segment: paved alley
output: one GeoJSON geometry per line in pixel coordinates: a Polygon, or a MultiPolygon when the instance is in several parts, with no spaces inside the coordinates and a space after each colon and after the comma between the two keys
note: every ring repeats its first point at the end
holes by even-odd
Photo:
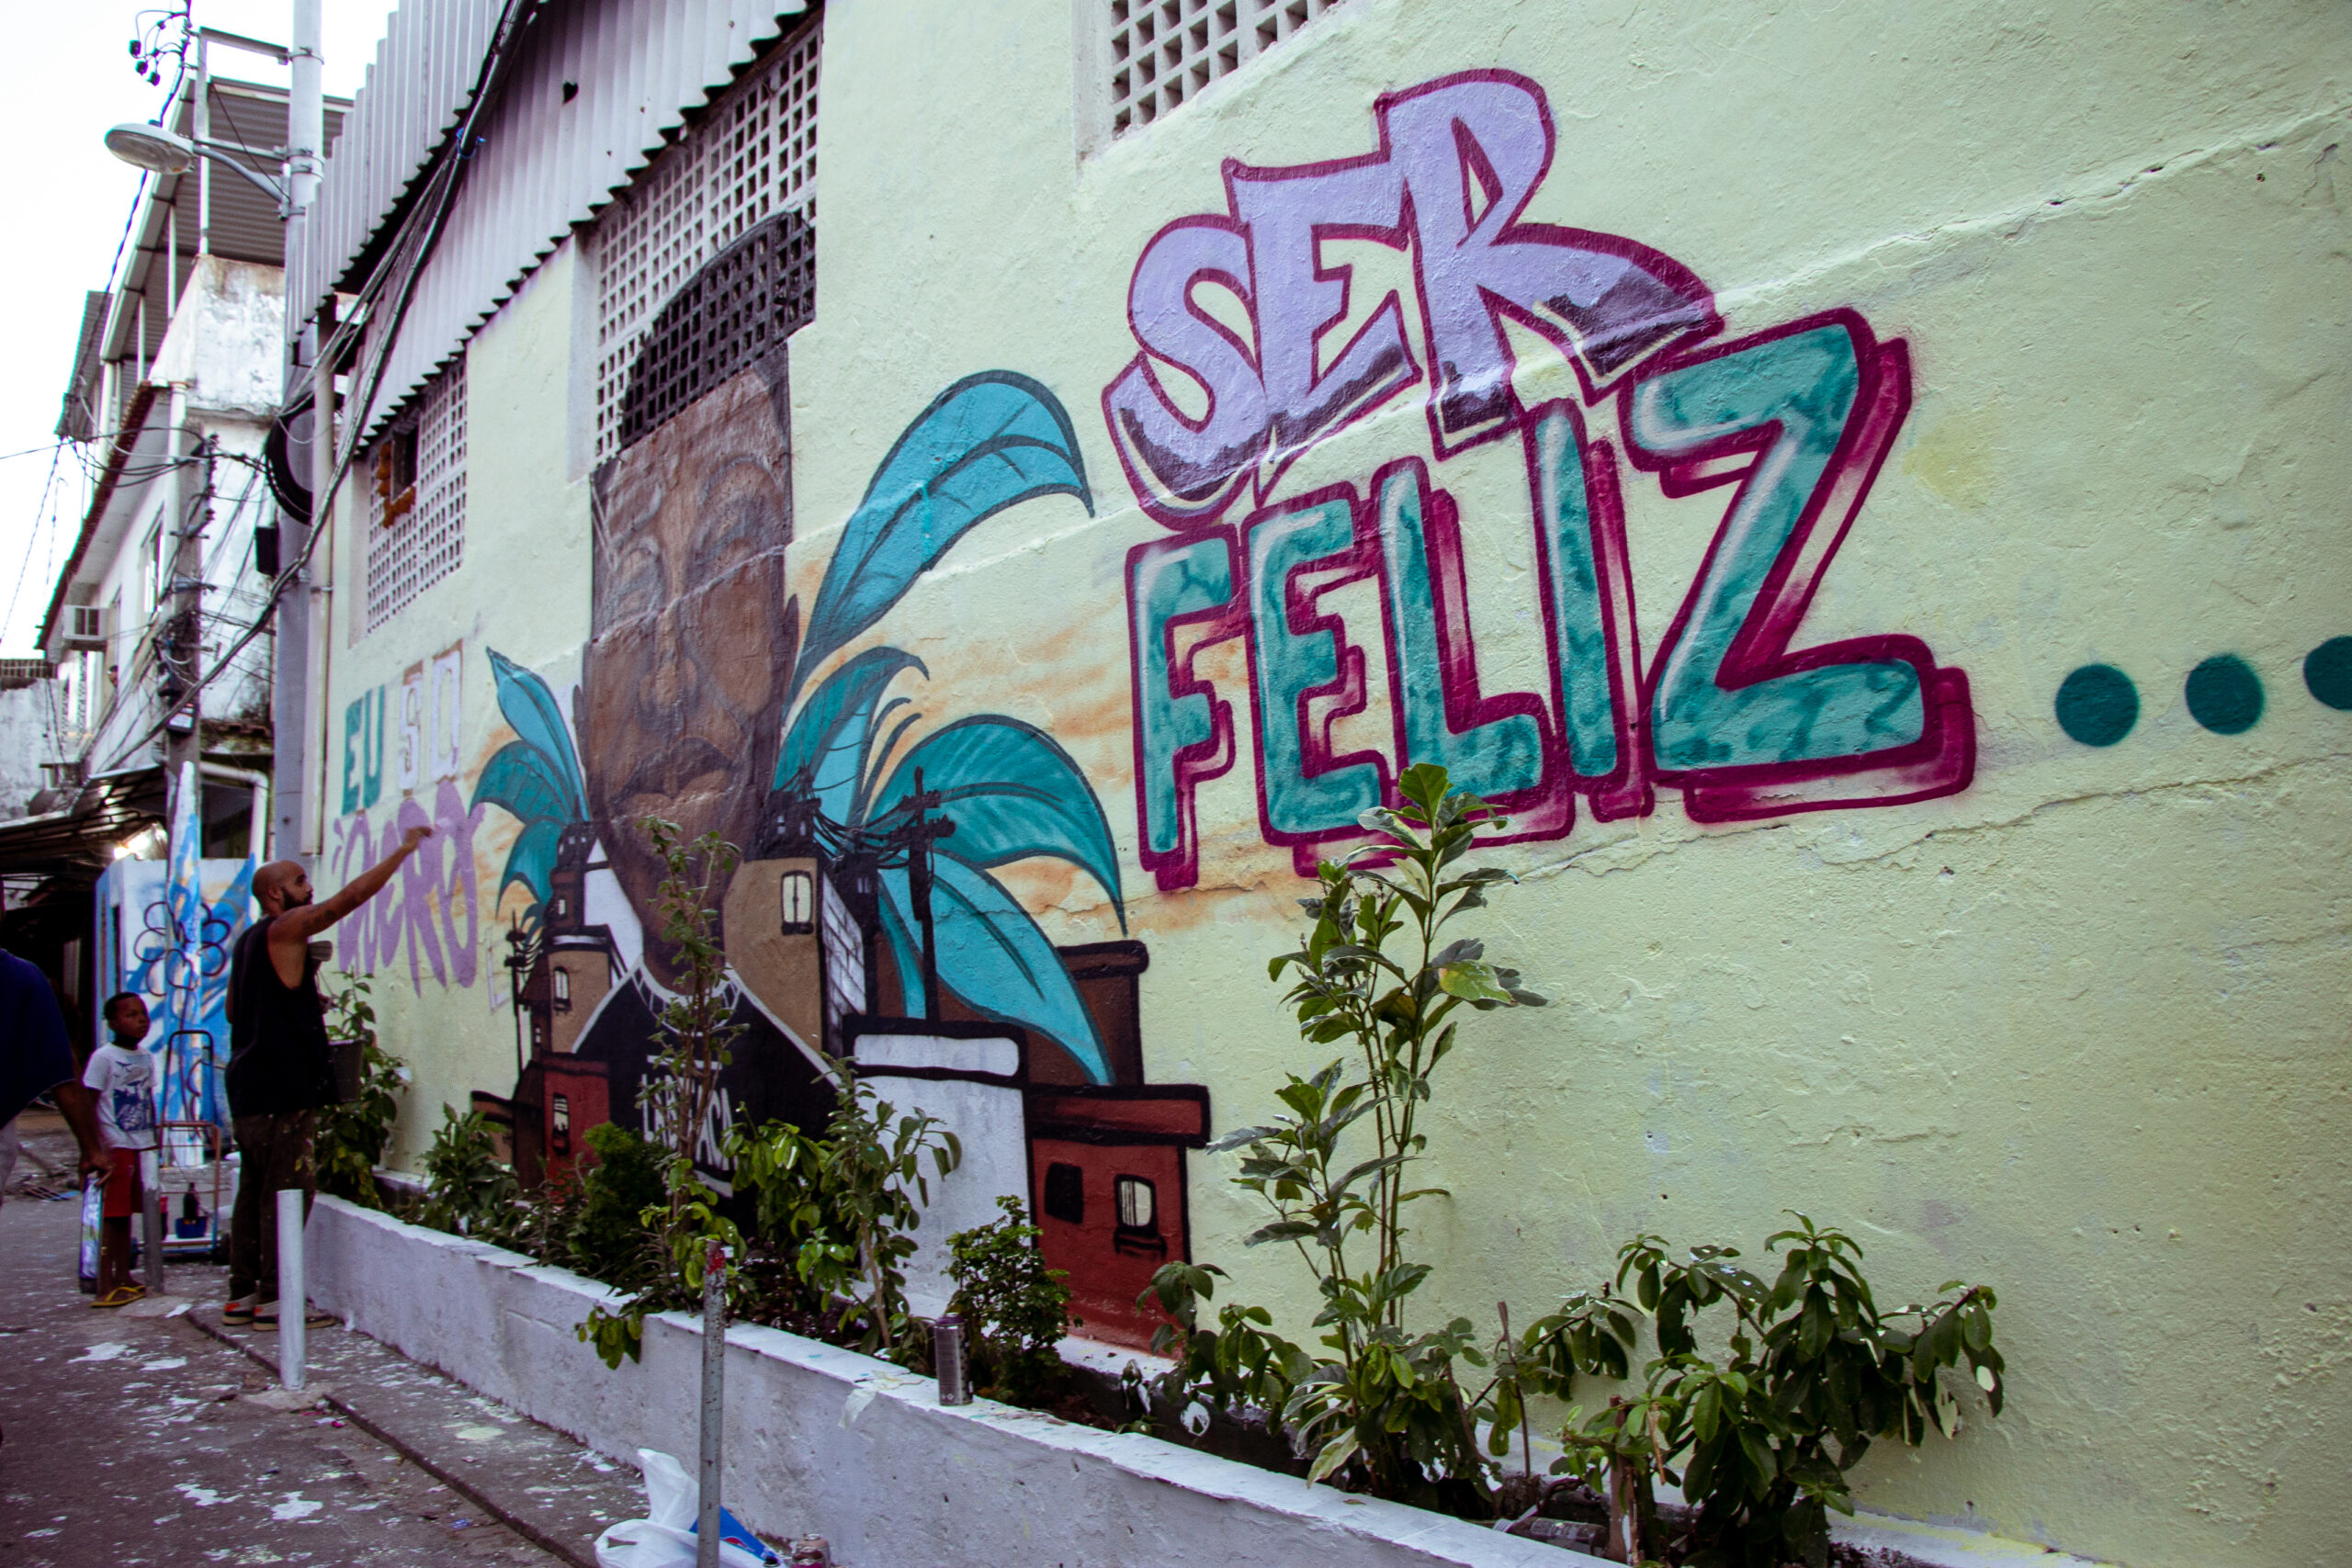
{"type": "MultiPolygon", "coordinates": [[[[340,1328],[314,1329],[311,1390],[350,1404],[287,1409],[265,1364],[198,1321],[215,1322],[224,1271],[175,1261],[166,1271],[171,1297],[110,1312],[93,1309],[74,1287],[75,1203],[14,1195],[0,1213],[0,1568],[91,1568],[119,1563],[556,1564],[594,1562],[589,1541],[604,1524],[636,1512],[636,1475],[340,1328]],[[475,1499],[487,1496],[547,1546],[527,1539],[475,1499]],[[413,1458],[360,1426],[396,1437],[413,1458]],[[471,1497],[439,1477],[461,1480],[471,1497]]],[[[257,1345],[275,1356],[274,1336],[257,1345]]]]}

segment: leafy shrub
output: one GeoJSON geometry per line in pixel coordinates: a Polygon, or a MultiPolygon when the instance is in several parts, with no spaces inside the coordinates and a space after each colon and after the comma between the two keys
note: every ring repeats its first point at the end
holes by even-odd
{"type": "Polygon", "coordinates": [[[1736,1248],[1701,1246],[1676,1262],[1659,1237],[1643,1235],[1621,1248],[1617,1285],[1634,1280],[1641,1306],[1652,1315],[1658,1356],[1645,1367],[1644,1390],[1563,1433],[1568,1454],[1553,1468],[1576,1473],[1607,1495],[1627,1560],[1665,1553],[1693,1568],[1774,1568],[1792,1560],[1824,1568],[1828,1555],[1827,1511],[1854,1512],[1845,1475],[1881,1437],[1920,1445],[1931,1426],[1951,1437],[1959,1429],[1958,1403],[1939,1374],[1964,1364],[1997,1416],[2003,1402],[2003,1359],[1992,1343],[1993,1291],[1950,1280],[1937,1293],[1952,1298],[1882,1314],[1859,1267],[1863,1251],[1849,1236],[1796,1214],[1796,1225],[1768,1238],[1768,1251],[1789,1248],[1772,1285],[1739,1265],[1736,1248]],[[1724,1359],[1700,1356],[1692,1314],[1724,1302],[1736,1315],[1724,1359]],[[1678,1484],[1696,1510],[1686,1529],[1666,1540],[1650,1493],[1656,1476],[1678,1484]]]}
{"type": "Polygon", "coordinates": [[[319,1190],[370,1208],[382,1208],[373,1174],[391,1134],[410,1077],[402,1061],[379,1047],[367,974],[347,976],[327,987],[327,1027],[330,1038],[360,1041],[364,1055],[362,1090],[356,1101],[322,1108],[317,1115],[314,1149],[319,1190]]]}
{"type": "Polygon", "coordinates": [[[576,1214],[561,1239],[561,1262],[597,1280],[627,1289],[641,1283],[650,1267],[658,1265],[659,1254],[651,1252],[644,1212],[666,1204],[662,1149],[614,1122],[589,1128],[584,1138],[597,1158],[578,1177],[576,1214]]]}
{"type": "Polygon", "coordinates": [[[942,1179],[961,1164],[960,1141],[935,1118],[922,1113],[899,1114],[844,1063],[824,1063],[835,1085],[836,1101],[823,1135],[811,1138],[786,1123],[771,1123],[754,1133],[732,1130],[727,1145],[739,1189],[752,1193],[760,1233],[774,1253],[788,1260],[803,1305],[823,1316],[829,1337],[894,1359],[921,1359],[925,1352],[918,1336],[910,1336],[910,1315],[905,1300],[903,1265],[917,1248],[913,1235],[930,1194],[924,1157],[942,1179]]]}
{"type": "Polygon", "coordinates": [[[519,1191],[513,1171],[498,1158],[491,1128],[481,1113],[469,1111],[461,1116],[445,1104],[443,1122],[423,1161],[427,1180],[425,1197],[415,1223],[458,1235],[471,1235],[485,1226],[503,1224],[519,1191]]]}
{"type": "Polygon", "coordinates": [[[975,1386],[1013,1403],[1027,1403],[1045,1395],[1060,1379],[1062,1365],[1055,1348],[1067,1328],[1069,1296],[1066,1271],[1046,1267],[1037,1243],[1042,1232],[1029,1222],[1020,1199],[1004,1195],[996,1200],[1003,1216],[998,1221],[955,1234],[949,1240],[951,1258],[948,1271],[958,1288],[947,1310],[960,1316],[972,1335],[975,1386]]]}
{"type": "Polygon", "coordinates": [[[1409,1185],[1429,1140],[1418,1124],[1438,1066],[1457,1045],[1453,1011],[1541,1004],[1470,938],[1440,943],[1440,931],[1509,874],[1455,868],[1476,829],[1504,823],[1477,798],[1451,790],[1444,771],[1423,764],[1401,776],[1402,807],[1363,815],[1379,841],[1320,870],[1319,897],[1301,901],[1316,923],[1302,947],[1272,962],[1306,1040],[1356,1048],[1306,1078],[1289,1075],[1273,1121],[1229,1134],[1210,1147],[1245,1152],[1235,1183],[1261,1198],[1274,1215],[1246,1245],[1289,1244],[1316,1278],[1322,1357],[1277,1334],[1265,1308],[1230,1302],[1204,1322],[1221,1269],[1171,1261],[1137,1303],[1168,1317],[1154,1344],[1179,1359],[1157,1392],[1175,1404],[1262,1411],[1319,1480],[1479,1518],[1492,1512],[1492,1461],[1530,1435],[1529,1400],[1570,1397],[1580,1377],[1627,1378],[1637,1308],[1653,1318],[1657,1350],[1636,1398],[1617,1397],[1589,1421],[1573,1414],[1560,1465],[1606,1495],[1618,1561],[1668,1558],[1694,1568],[1774,1568],[1794,1557],[1823,1568],[1828,1510],[1852,1511],[1844,1476],[1877,1437],[1920,1443],[1929,1425],[1954,1431],[1958,1411],[1938,1374],[1965,1362],[1998,1413],[2002,1363],[1991,1342],[1992,1292],[1949,1283],[1935,1304],[1881,1314],[1859,1269],[1860,1247],[1803,1217],[1767,1244],[1790,1247],[1778,1282],[1768,1287],[1724,1247],[1698,1247],[1678,1264],[1653,1235],[1626,1244],[1614,1285],[1573,1294],[1515,1337],[1501,1303],[1501,1331],[1483,1347],[1465,1317],[1431,1330],[1408,1325],[1406,1309],[1431,1269],[1406,1255],[1409,1205],[1440,1190],[1409,1185]],[[1724,1301],[1738,1317],[1724,1361],[1700,1357],[1690,1314],[1724,1301]],[[1679,1485],[1694,1508],[1669,1538],[1651,1495],[1657,1476],[1679,1485]],[[1459,1368],[1488,1373],[1474,1393],[1459,1368]]]}

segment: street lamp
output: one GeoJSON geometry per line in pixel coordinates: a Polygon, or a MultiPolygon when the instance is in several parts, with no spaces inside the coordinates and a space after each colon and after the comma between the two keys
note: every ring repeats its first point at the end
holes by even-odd
{"type": "MultiPolygon", "coordinates": [[[[103,139],[108,151],[123,162],[157,174],[179,174],[193,166],[198,157],[209,158],[241,175],[273,198],[282,218],[291,215],[291,193],[288,186],[259,173],[229,154],[241,150],[205,138],[188,138],[147,122],[125,122],[110,128],[103,139]]],[[[272,155],[284,156],[285,149],[272,149],[272,155]]]]}

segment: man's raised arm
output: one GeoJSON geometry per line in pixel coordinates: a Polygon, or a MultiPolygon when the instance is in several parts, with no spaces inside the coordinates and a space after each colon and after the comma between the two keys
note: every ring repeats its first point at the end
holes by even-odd
{"type": "Polygon", "coordinates": [[[277,918],[269,933],[272,949],[300,944],[351,913],[381,890],[402,862],[409,857],[434,830],[423,825],[408,828],[400,844],[334,893],[314,902],[289,908],[277,918]]]}

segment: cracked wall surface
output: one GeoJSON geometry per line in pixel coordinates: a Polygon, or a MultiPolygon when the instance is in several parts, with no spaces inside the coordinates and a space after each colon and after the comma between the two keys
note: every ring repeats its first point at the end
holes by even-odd
{"type": "MultiPolygon", "coordinates": [[[[992,872],[1055,944],[1139,941],[1142,1068],[1152,1084],[1205,1086],[1215,1131],[1261,1119],[1282,1073],[1322,1065],[1285,1025],[1261,965],[1289,943],[1302,883],[1261,817],[1250,638],[1178,626],[1175,649],[1231,714],[1230,769],[1197,782],[1193,880],[1155,877],[1139,819],[1129,553],[1186,534],[1148,515],[1097,405],[1139,347],[1128,313],[1138,255],[1176,219],[1226,212],[1225,160],[1282,171],[1373,152],[1375,101],[1461,73],[1511,72],[1544,95],[1555,144],[1524,217],[1649,246],[1705,280],[1725,344],[1838,310],[1907,350],[1909,406],[1794,631],[1792,648],[1908,637],[1964,677],[1973,765],[1932,798],[1701,821],[1668,779],[1649,811],[1602,821],[1579,795],[1572,828],[1492,852],[1521,875],[1477,927],[1553,1008],[1473,1021],[1436,1102],[1426,1229],[1436,1320],[1594,1283],[1636,1232],[1757,1247],[1792,1208],[1860,1237],[1882,1299],[1914,1300],[1955,1276],[1996,1286],[2011,1399],[1998,1421],[1974,1404],[1957,1441],[1874,1452],[1859,1475],[1865,1506],[1977,1526],[2131,1564],[2316,1565],[2352,1560],[2339,1479],[2352,1457],[2343,1372],[2352,1250],[2341,1216],[2352,1174],[2352,719],[2305,661],[2352,629],[2346,536],[2352,404],[2352,14],[2338,6],[1564,6],[1537,0],[1352,0],[1192,105],[1081,156],[1073,113],[1086,99],[1066,0],[940,7],[868,0],[826,19],[819,310],[790,340],[790,592],[808,611],[891,444],[944,387],[991,367],[1032,377],[1066,406],[1091,495],[1032,498],[972,526],[841,658],[886,642],[922,660],[906,745],[974,712],[1036,726],[1069,755],[1106,812],[1126,913],[1069,859],[1029,858],[992,872]],[[2071,675],[2119,671],[2134,705],[2112,743],[2060,700],[2071,675]],[[2227,656],[2258,683],[2258,716],[2220,707],[2191,675],[2227,656]]],[[[565,434],[588,388],[594,265],[566,245],[469,347],[470,514],[467,565],[335,660],[328,712],[458,641],[496,649],[568,694],[590,634],[592,489],[565,434]]],[[[1319,436],[1229,523],[1417,457],[1455,504],[1479,691],[1548,695],[1556,657],[1518,439],[1437,454],[1419,384],[1319,436]]],[[[1732,488],[1674,495],[1628,462],[1615,400],[1590,397],[1555,340],[1517,320],[1505,325],[1519,403],[1570,402],[1619,453],[1632,641],[1647,673],[1716,544],[1732,488]]],[[[445,1101],[514,1078],[500,936],[526,899],[483,901],[478,986],[410,984],[404,954],[379,1002],[420,1073],[399,1146],[413,1161],[445,1101]]],[[[1195,1153],[1187,1164],[1191,1251],[1305,1324],[1306,1280],[1239,1240],[1261,1221],[1221,1158],[1195,1153]]],[[[1330,717],[1332,753],[1391,751],[1394,705],[1378,581],[1359,574],[1318,601],[1366,658],[1360,710],[1330,717]]],[[[1326,366],[1394,293],[1424,359],[1407,249],[1338,237],[1324,259],[1352,269],[1345,310],[1317,338],[1326,366]]],[[[465,778],[512,739],[481,663],[467,664],[465,778]]],[[[474,829],[485,894],[518,831],[493,809],[474,829]]],[[[1198,307],[1246,340],[1250,310],[1211,288],[1198,307]]],[[[1205,393],[1162,362],[1174,400],[1198,418],[1205,393]]],[[[743,659],[772,650],[773,625],[742,627],[743,659]]]]}

